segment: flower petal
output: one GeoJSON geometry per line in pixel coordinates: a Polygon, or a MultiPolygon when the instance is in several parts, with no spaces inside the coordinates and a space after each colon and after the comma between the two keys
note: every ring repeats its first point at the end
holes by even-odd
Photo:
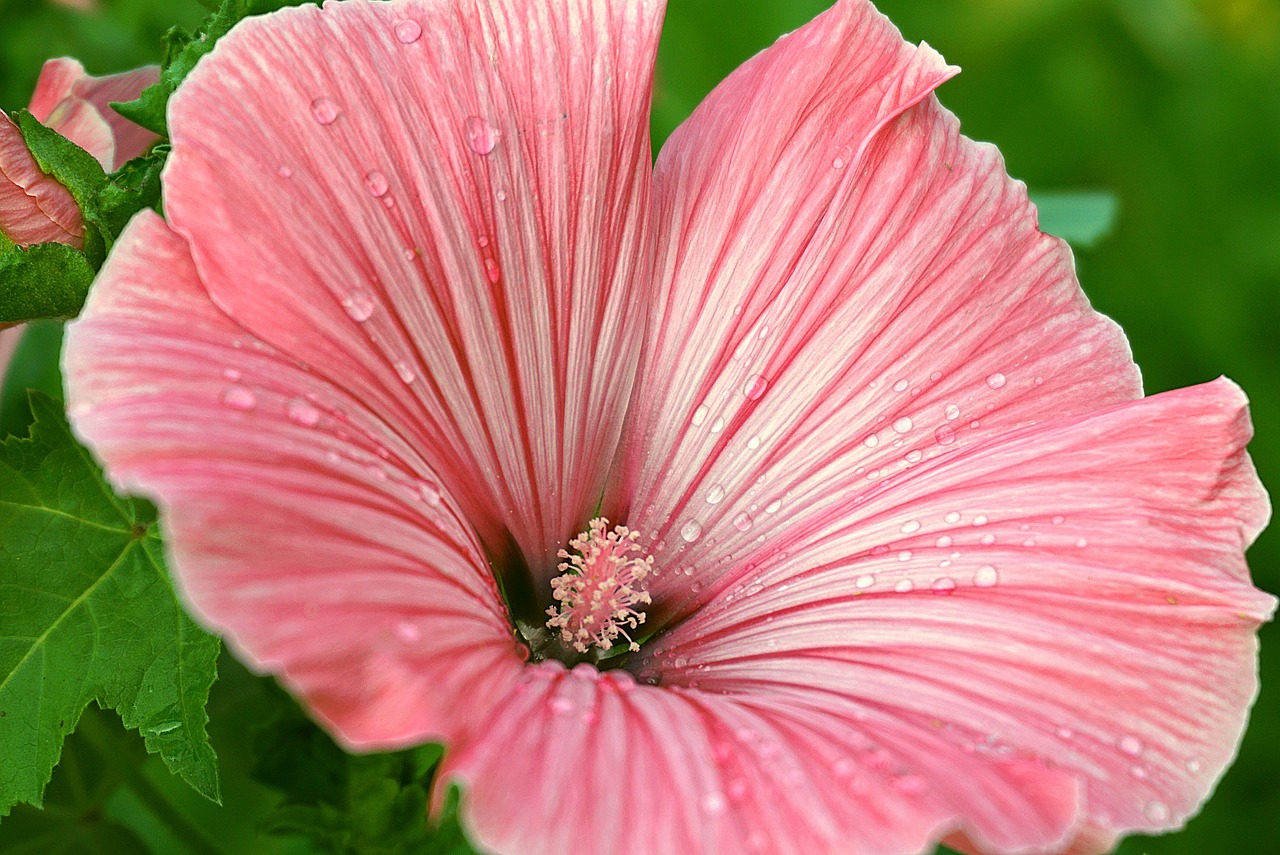
{"type": "Polygon", "coordinates": [[[400,746],[432,738],[457,739],[522,667],[523,649],[515,645],[497,587],[471,531],[427,463],[408,449],[361,402],[247,332],[213,305],[202,287],[184,241],[149,211],[142,213],[125,230],[94,285],[82,317],[68,327],[65,360],[70,414],[78,434],[97,452],[117,486],[155,498],[163,511],[175,577],[193,611],[209,626],[225,633],[243,660],[280,675],[345,745],[362,748],[400,746]]]}
{"type": "Polygon", "coordinates": [[[1252,587],[1242,553],[1270,514],[1267,499],[1244,449],[1251,433],[1243,394],[1222,380],[1084,416],[1023,428],[934,460],[805,519],[784,545],[727,591],[649,646],[651,679],[719,694],[837,712],[914,774],[984,853],[1061,846],[1084,820],[1103,833],[1154,832],[1177,826],[1197,808],[1234,755],[1256,687],[1256,627],[1274,611],[1274,599],[1252,587]],[[1063,774],[1083,784],[1083,812],[1045,815],[1044,804],[1061,803],[1063,774]],[[1043,766],[1006,767],[1011,758],[1043,766]]]}
{"type": "Polygon", "coordinates": [[[49,59],[42,68],[29,108],[35,118],[68,138],[94,156],[108,172],[118,169],[124,162],[143,153],[160,139],[158,135],[127,120],[113,109],[110,103],[136,100],[144,89],[159,81],[160,66],[148,66],[117,74],[95,77],[87,74],[79,61],[71,58],[49,59]]]}
{"type": "Polygon", "coordinates": [[[41,170],[29,151],[20,130],[7,115],[0,115],[0,232],[12,242],[21,246],[50,242],[69,244],[78,249],[83,246],[83,223],[81,211],[68,190],[41,170]]]}
{"type": "Polygon", "coordinates": [[[556,550],[578,532],[597,505],[638,360],[643,313],[633,309],[649,276],[645,217],[650,172],[647,116],[652,58],[660,19],[660,0],[599,4],[590,0],[555,0],[549,3],[404,0],[295,7],[239,25],[192,74],[170,104],[173,155],[164,180],[169,221],[191,244],[194,261],[214,301],[246,328],[362,401],[433,462],[499,567],[527,561],[533,576],[554,574],[556,550]]]}
{"type": "Polygon", "coordinates": [[[1008,179],[996,149],[967,140],[929,92],[954,72],[929,47],[911,48],[867,2],[847,0],[749,62],[718,88],[667,144],[655,173],[655,222],[661,226],[661,308],[650,335],[654,343],[629,418],[629,513],[606,509],[654,541],[657,565],[697,568],[700,596],[672,573],[660,573],[652,587],[658,620],[689,613],[758,550],[780,550],[783,530],[879,479],[1018,425],[1083,412],[1140,396],[1138,376],[1119,328],[1092,311],[1077,285],[1066,245],[1039,232],[1023,186],[1008,179]]]}

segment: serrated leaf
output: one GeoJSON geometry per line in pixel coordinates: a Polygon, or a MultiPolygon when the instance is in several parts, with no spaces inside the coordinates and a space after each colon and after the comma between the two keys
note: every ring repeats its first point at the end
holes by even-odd
{"type": "Polygon", "coordinates": [[[1041,191],[1030,194],[1038,209],[1040,229],[1044,232],[1062,238],[1079,247],[1091,247],[1110,234],[1114,226],[1119,207],[1116,195],[1103,191],[1064,191],[1046,192],[1041,191]]]}
{"type": "Polygon", "coordinates": [[[10,438],[0,445],[0,758],[0,817],[19,801],[38,806],[67,733],[71,732],[89,701],[117,710],[126,727],[140,730],[149,751],[159,753],[169,768],[207,798],[219,799],[215,756],[205,731],[207,694],[215,678],[219,642],[196,626],[179,606],[164,566],[153,510],[147,503],[114,495],[86,450],[75,441],[58,402],[40,394],[31,397],[35,419],[29,439],[10,438]]]}
{"type": "Polygon", "coordinates": [[[84,254],[67,245],[56,243],[46,243],[24,248],[14,247],[0,253],[0,325],[46,318],[70,318],[79,313],[94,277],[94,270],[84,254]]]}

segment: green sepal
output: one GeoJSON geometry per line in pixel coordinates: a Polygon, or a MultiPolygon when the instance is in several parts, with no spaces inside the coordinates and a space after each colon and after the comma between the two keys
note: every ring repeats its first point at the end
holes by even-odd
{"type": "Polygon", "coordinates": [[[193,623],[178,603],[165,564],[154,508],[147,502],[117,496],[103,478],[100,468],[73,436],[59,402],[34,392],[29,401],[35,418],[29,438],[8,438],[0,448],[0,657],[0,817],[19,801],[40,807],[44,789],[61,754],[63,743],[90,702],[118,711],[126,728],[140,730],[148,751],[159,754],[169,769],[210,800],[221,799],[215,756],[208,739],[205,707],[215,676],[220,643],[193,623]]]}
{"type": "Polygon", "coordinates": [[[32,155],[40,169],[67,189],[82,212],[84,221],[84,254],[94,269],[100,266],[114,237],[104,226],[97,214],[98,198],[107,183],[107,176],[98,161],[86,151],[57,132],[42,124],[26,109],[18,112],[17,124],[32,155]]]}
{"type": "Polygon", "coordinates": [[[85,254],[65,244],[47,243],[25,247],[13,247],[0,254],[0,324],[10,324],[45,318],[72,318],[81,310],[94,276],[94,271],[85,254]]]}

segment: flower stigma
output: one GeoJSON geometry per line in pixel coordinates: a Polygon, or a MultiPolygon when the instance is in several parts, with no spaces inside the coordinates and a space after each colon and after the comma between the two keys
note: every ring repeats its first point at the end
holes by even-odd
{"type": "Polygon", "coordinates": [[[558,567],[562,574],[550,582],[555,603],[547,609],[546,627],[558,634],[561,642],[583,655],[593,647],[608,653],[620,637],[626,640],[630,651],[639,651],[639,646],[627,631],[637,628],[646,621],[642,607],[651,603],[650,594],[641,587],[645,579],[654,573],[652,556],[647,555],[638,544],[639,533],[624,526],[617,526],[608,531],[609,521],[601,516],[590,521],[588,530],[572,540],[569,545],[571,551],[559,550],[558,555],[562,560],[558,567]]]}

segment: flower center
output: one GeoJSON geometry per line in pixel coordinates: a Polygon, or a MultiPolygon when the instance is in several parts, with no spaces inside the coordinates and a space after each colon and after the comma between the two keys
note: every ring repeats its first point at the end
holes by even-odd
{"type": "Polygon", "coordinates": [[[570,551],[559,550],[561,575],[551,581],[554,604],[548,608],[546,626],[554,632],[558,631],[560,642],[584,654],[593,646],[608,653],[620,637],[626,639],[631,652],[640,648],[628,632],[644,623],[645,615],[641,608],[651,602],[650,594],[642,589],[642,582],[653,573],[653,558],[645,554],[637,542],[639,534],[622,525],[608,531],[609,520],[601,517],[591,520],[588,530],[569,543],[570,551]]]}

